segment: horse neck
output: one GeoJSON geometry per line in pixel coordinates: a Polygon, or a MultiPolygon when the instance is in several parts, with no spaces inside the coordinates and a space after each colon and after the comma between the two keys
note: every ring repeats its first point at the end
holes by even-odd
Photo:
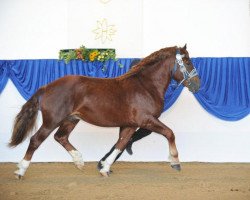
{"type": "Polygon", "coordinates": [[[138,74],[138,77],[141,82],[146,89],[149,90],[152,95],[161,97],[163,100],[166,91],[170,82],[171,76],[170,66],[174,64],[174,60],[173,62],[172,59],[168,59],[164,60],[152,65],[152,66],[145,67],[145,69],[138,74]]]}

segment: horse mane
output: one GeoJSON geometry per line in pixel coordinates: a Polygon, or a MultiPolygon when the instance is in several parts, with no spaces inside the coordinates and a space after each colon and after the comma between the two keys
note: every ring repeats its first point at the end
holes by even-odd
{"type": "Polygon", "coordinates": [[[173,47],[169,47],[163,48],[151,54],[143,59],[137,64],[131,68],[128,72],[118,78],[122,78],[122,79],[132,75],[134,75],[145,69],[146,67],[151,66],[155,64],[164,60],[170,56],[174,53],[176,52],[177,45],[173,47]]]}

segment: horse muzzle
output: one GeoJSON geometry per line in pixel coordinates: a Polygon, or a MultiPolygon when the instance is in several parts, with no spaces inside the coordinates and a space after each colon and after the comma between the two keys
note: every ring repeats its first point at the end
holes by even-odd
{"type": "Polygon", "coordinates": [[[199,76],[194,76],[196,77],[192,77],[192,78],[187,80],[186,86],[189,90],[190,91],[193,93],[199,92],[198,91],[200,88],[200,81],[198,77],[199,76]]]}

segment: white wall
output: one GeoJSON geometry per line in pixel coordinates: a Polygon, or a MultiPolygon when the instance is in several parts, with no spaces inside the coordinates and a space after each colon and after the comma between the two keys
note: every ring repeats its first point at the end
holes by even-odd
{"type": "Polygon", "coordinates": [[[0,59],[10,59],[21,58],[25,59],[32,58],[58,58],[58,53],[60,49],[77,48],[83,45],[90,48],[94,47],[103,48],[116,48],[118,57],[142,57],[142,0],[112,0],[108,3],[101,3],[108,0],[21,0],[23,1],[15,0],[0,0],[0,18],[1,30],[0,37],[0,59]],[[107,24],[109,31],[111,26],[114,33],[111,37],[112,41],[96,39],[96,35],[93,31],[97,28],[98,23],[103,22],[104,18],[108,24],[103,23],[104,31],[107,24]]]}
{"type": "MultiPolygon", "coordinates": [[[[59,49],[66,48],[76,48],[83,44],[89,47],[112,47],[117,49],[118,57],[142,57],[162,47],[188,43],[188,47],[191,57],[213,56],[217,57],[228,56],[250,56],[250,15],[248,0],[215,0],[205,1],[192,0],[188,1],[182,0],[173,1],[169,0],[156,1],[150,0],[127,1],[117,0],[111,0],[106,3],[102,0],[76,0],[72,1],[66,0],[25,0],[21,1],[15,0],[0,0],[0,59],[57,58],[59,49]],[[115,31],[112,37],[112,41],[96,39],[93,31],[97,26],[97,21],[101,21],[105,18],[115,31]]],[[[181,161],[237,162],[250,162],[250,115],[239,122],[226,122],[212,116],[205,111],[188,91],[184,90],[175,104],[160,117],[162,121],[174,130],[181,161]]],[[[0,97],[0,162],[13,161],[19,161],[23,156],[28,144],[28,140],[13,150],[6,147],[11,135],[12,123],[15,116],[24,102],[25,102],[10,80],[0,97]]],[[[86,161],[95,161],[100,159],[110,148],[118,138],[118,128],[100,128],[82,122],[77,125],[70,138],[72,142],[83,154],[86,161]]],[[[152,134],[134,145],[134,156],[128,156],[125,152],[121,160],[138,161],[163,161],[167,160],[168,150],[167,143],[164,138],[156,134],[152,134]]],[[[71,161],[70,157],[61,146],[55,143],[52,134],[42,145],[34,156],[34,161],[71,161]]],[[[41,124],[41,116],[38,123],[41,124]]]]}
{"type": "Polygon", "coordinates": [[[144,1],[143,34],[143,48],[145,55],[157,49],[161,46],[182,45],[187,43],[190,54],[193,57],[222,57],[233,56],[237,57],[242,56],[250,57],[250,9],[248,0],[191,0],[187,1],[183,0],[177,0],[173,1],[169,0],[156,1],[148,0],[144,1]]]}

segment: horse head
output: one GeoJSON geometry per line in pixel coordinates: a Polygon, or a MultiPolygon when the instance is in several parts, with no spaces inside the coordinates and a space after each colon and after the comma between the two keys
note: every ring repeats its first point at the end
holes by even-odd
{"type": "Polygon", "coordinates": [[[172,72],[172,76],[175,80],[179,82],[179,85],[183,84],[186,87],[192,92],[194,93],[198,91],[200,87],[200,80],[198,74],[189,57],[189,52],[188,54],[186,43],[185,46],[181,48],[177,48],[176,53],[176,57],[175,64],[173,67],[172,72]]]}

